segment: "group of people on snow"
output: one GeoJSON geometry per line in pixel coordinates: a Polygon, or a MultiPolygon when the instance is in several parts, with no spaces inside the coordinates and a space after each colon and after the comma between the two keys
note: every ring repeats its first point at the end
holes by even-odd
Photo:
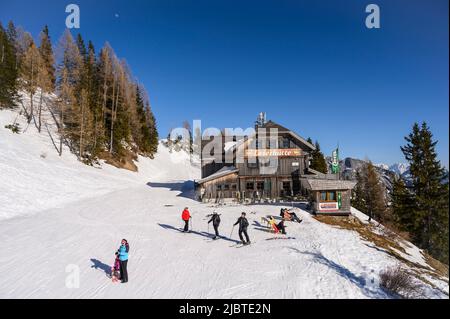
{"type": "MultiPolygon", "coordinates": [[[[238,233],[242,244],[246,245],[251,243],[247,231],[249,224],[244,211],[241,215],[233,226],[239,225],[238,233]]],[[[220,237],[219,231],[220,221],[221,223],[220,215],[215,210],[209,219],[208,224],[212,223],[214,230],[214,237],[211,239],[215,240],[220,237]]],[[[192,217],[190,214],[188,207],[185,207],[182,213],[182,219],[185,223],[182,232],[189,232],[189,221],[192,217]]]]}
{"type": "MultiPolygon", "coordinates": [[[[126,239],[122,239],[120,247],[115,253],[115,259],[113,267],[111,269],[112,282],[120,282],[124,283],[128,282],[128,274],[127,269],[129,249],[129,244],[126,239]]],[[[302,221],[295,213],[288,210],[289,209],[282,208],[280,212],[281,221],[277,224],[272,216],[269,216],[269,223],[275,231],[276,233],[281,232],[282,234],[286,234],[284,222],[287,221],[291,221],[301,223],[302,221]]],[[[251,242],[247,231],[249,223],[246,217],[246,213],[242,211],[241,215],[233,225],[233,229],[238,224],[238,234],[241,242],[240,243],[244,245],[249,245],[251,242]]],[[[220,237],[219,231],[220,221],[221,223],[220,215],[215,210],[209,219],[208,224],[212,223],[214,230],[214,240],[220,237]]],[[[182,232],[189,232],[189,222],[191,221],[192,217],[187,206],[185,207],[181,215],[184,225],[182,232]]]]}
{"type": "Polygon", "coordinates": [[[295,213],[290,211],[286,208],[281,208],[280,213],[281,221],[278,223],[276,223],[275,218],[274,220],[273,216],[267,216],[269,217],[268,222],[276,234],[280,232],[285,235],[287,234],[286,231],[285,221],[289,221],[301,223],[302,221],[295,213]]]}

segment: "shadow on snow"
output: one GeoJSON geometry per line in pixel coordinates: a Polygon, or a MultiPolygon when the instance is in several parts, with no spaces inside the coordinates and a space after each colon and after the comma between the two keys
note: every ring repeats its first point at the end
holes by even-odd
{"type": "MultiPolygon", "coordinates": [[[[199,232],[197,231],[191,230],[190,229],[189,234],[192,234],[207,238],[212,240],[212,238],[214,235],[215,234],[205,232],[203,231],[199,232]]],[[[165,229],[172,230],[182,233],[183,233],[182,228],[178,228],[171,225],[158,223],[159,226],[165,229]]],[[[225,237],[221,235],[222,236],[218,236],[223,240],[228,241],[235,243],[239,243],[240,241],[225,237]]]]}
{"type": "Polygon", "coordinates": [[[338,264],[322,255],[322,254],[317,252],[313,252],[301,251],[293,247],[288,248],[300,254],[308,255],[312,257],[313,261],[326,266],[335,271],[339,275],[348,280],[357,286],[367,297],[372,298],[384,298],[388,297],[386,294],[379,291],[369,290],[366,280],[363,276],[357,276],[352,272],[348,269],[343,266],[338,264]]]}
{"type": "Polygon", "coordinates": [[[178,197],[182,197],[190,199],[194,199],[195,197],[194,185],[194,181],[190,180],[189,181],[171,182],[162,183],[152,182],[148,182],[146,185],[150,187],[157,188],[166,188],[170,190],[170,191],[174,191],[179,192],[178,197]]]}
{"type": "Polygon", "coordinates": [[[103,270],[105,274],[110,275],[111,271],[111,266],[106,264],[102,262],[97,259],[93,258],[90,259],[90,260],[93,264],[92,263],[91,268],[103,270]]]}

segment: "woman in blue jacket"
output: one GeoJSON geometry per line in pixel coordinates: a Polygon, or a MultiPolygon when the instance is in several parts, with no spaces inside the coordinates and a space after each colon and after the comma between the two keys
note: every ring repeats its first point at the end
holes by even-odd
{"type": "Polygon", "coordinates": [[[129,248],[129,245],[126,239],[122,239],[120,248],[118,250],[119,259],[120,263],[120,274],[121,282],[124,283],[128,282],[128,278],[127,267],[129,248]]]}

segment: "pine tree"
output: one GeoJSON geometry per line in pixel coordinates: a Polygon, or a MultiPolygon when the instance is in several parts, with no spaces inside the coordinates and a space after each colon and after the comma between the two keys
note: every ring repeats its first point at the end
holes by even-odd
{"type": "Polygon", "coordinates": [[[364,197],[364,190],[363,192],[364,184],[364,180],[359,170],[356,173],[356,180],[357,182],[355,187],[352,191],[352,206],[361,211],[365,211],[366,207],[365,208],[364,197]]]}
{"type": "Polygon", "coordinates": [[[55,77],[54,56],[50,37],[49,32],[47,25],[46,25],[40,35],[40,41],[39,51],[43,60],[44,65],[46,69],[46,73],[47,73],[50,80],[51,86],[48,88],[52,91],[56,90],[55,89],[55,81],[56,81],[55,77]]]}
{"type": "Polygon", "coordinates": [[[311,156],[311,161],[310,168],[311,168],[322,173],[326,174],[328,170],[327,169],[327,164],[323,154],[321,151],[319,142],[317,140],[315,144],[316,149],[315,150],[311,152],[312,158],[311,156]]]}
{"type": "Polygon", "coordinates": [[[20,72],[22,83],[22,88],[28,93],[30,101],[30,110],[28,116],[28,124],[33,120],[35,121],[34,96],[38,87],[38,77],[42,62],[41,57],[39,51],[33,41],[25,52],[21,64],[21,68],[20,72]]]}
{"type": "Polygon", "coordinates": [[[73,142],[69,146],[75,153],[73,143],[78,140],[77,131],[78,133],[80,120],[79,119],[80,111],[76,95],[75,96],[76,90],[80,82],[82,64],[82,60],[77,47],[72,38],[70,31],[66,30],[59,43],[59,48],[63,55],[58,67],[58,74],[57,89],[59,100],[59,109],[58,111],[60,119],[59,123],[60,135],[60,148],[59,153],[62,154],[62,148],[63,142],[67,137],[69,142],[73,142]]]}
{"type": "Polygon", "coordinates": [[[395,178],[391,195],[391,199],[392,203],[391,205],[392,213],[394,218],[394,222],[401,230],[406,231],[410,231],[414,229],[414,205],[414,200],[410,191],[406,186],[405,182],[400,176],[399,178],[395,178]]]}
{"type": "Polygon", "coordinates": [[[158,145],[159,144],[157,126],[155,117],[150,107],[149,102],[147,102],[145,109],[146,114],[147,126],[149,130],[150,134],[150,157],[153,157],[157,153],[158,145]]]}
{"type": "Polygon", "coordinates": [[[102,122],[102,110],[100,102],[100,88],[99,83],[98,68],[94,45],[90,40],[88,43],[88,48],[87,57],[85,65],[86,73],[86,79],[88,98],[88,103],[92,118],[92,140],[89,149],[91,160],[96,158],[101,151],[101,147],[104,141],[103,135],[104,137],[102,122]]]}
{"type": "Polygon", "coordinates": [[[17,81],[18,73],[16,67],[16,60],[14,42],[13,44],[14,39],[6,32],[0,22],[0,108],[12,108],[16,105],[17,93],[17,81]]]}
{"type": "Polygon", "coordinates": [[[17,51],[18,45],[19,47],[18,40],[18,33],[16,28],[13,22],[9,21],[6,33],[7,33],[8,39],[12,47],[12,48],[14,55],[14,66],[18,74],[19,66],[19,61],[17,51]]]}
{"type": "Polygon", "coordinates": [[[381,183],[380,178],[373,164],[370,161],[364,164],[356,174],[357,183],[355,188],[353,191],[353,196],[352,205],[359,210],[369,215],[369,222],[373,218],[382,219],[386,213],[387,205],[382,184],[381,183]]]}
{"type": "Polygon", "coordinates": [[[369,215],[369,221],[374,217],[379,219],[383,218],[383,216],[386,211],[386,204],[384,196],[384,191],[380,181],[380,178],[373,164],[369,161],[365,168],[365,174],[364,178],[365,182],[364,193],[365,191],[365,197],[366,211],[369,215]]]}
{"type": "Polygon", "coordinates": [[[405,139],[407,143],[401,149],[406,159],[410,165],[410,173],[412,177],[412,190],[415,207],[411,214],[412,224],[410,233],[413,237],[413,241],[420,247],[429,251],[432,255],[448,264],[448,236],[449,216],[448,175],[438,159],[435,149],[437,141],[433,141],[433,136],[427,124],[424,121],[420,127],[418,123],[414,123],[412,131],[405,139]]]}

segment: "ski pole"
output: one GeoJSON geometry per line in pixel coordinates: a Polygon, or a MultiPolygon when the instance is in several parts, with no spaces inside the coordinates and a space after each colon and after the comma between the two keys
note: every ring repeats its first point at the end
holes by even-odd
{"type": "Polygon", "coordinates": [[[193,229],[192,216],[190,219],[191,231],[193,231],[193,229]]]}
{"type": "Polygon", "coordinates": [[[232,234],[235,226],[233,224],[232,230],[230,234],[230,240],[232,238],[232,234]]]}

